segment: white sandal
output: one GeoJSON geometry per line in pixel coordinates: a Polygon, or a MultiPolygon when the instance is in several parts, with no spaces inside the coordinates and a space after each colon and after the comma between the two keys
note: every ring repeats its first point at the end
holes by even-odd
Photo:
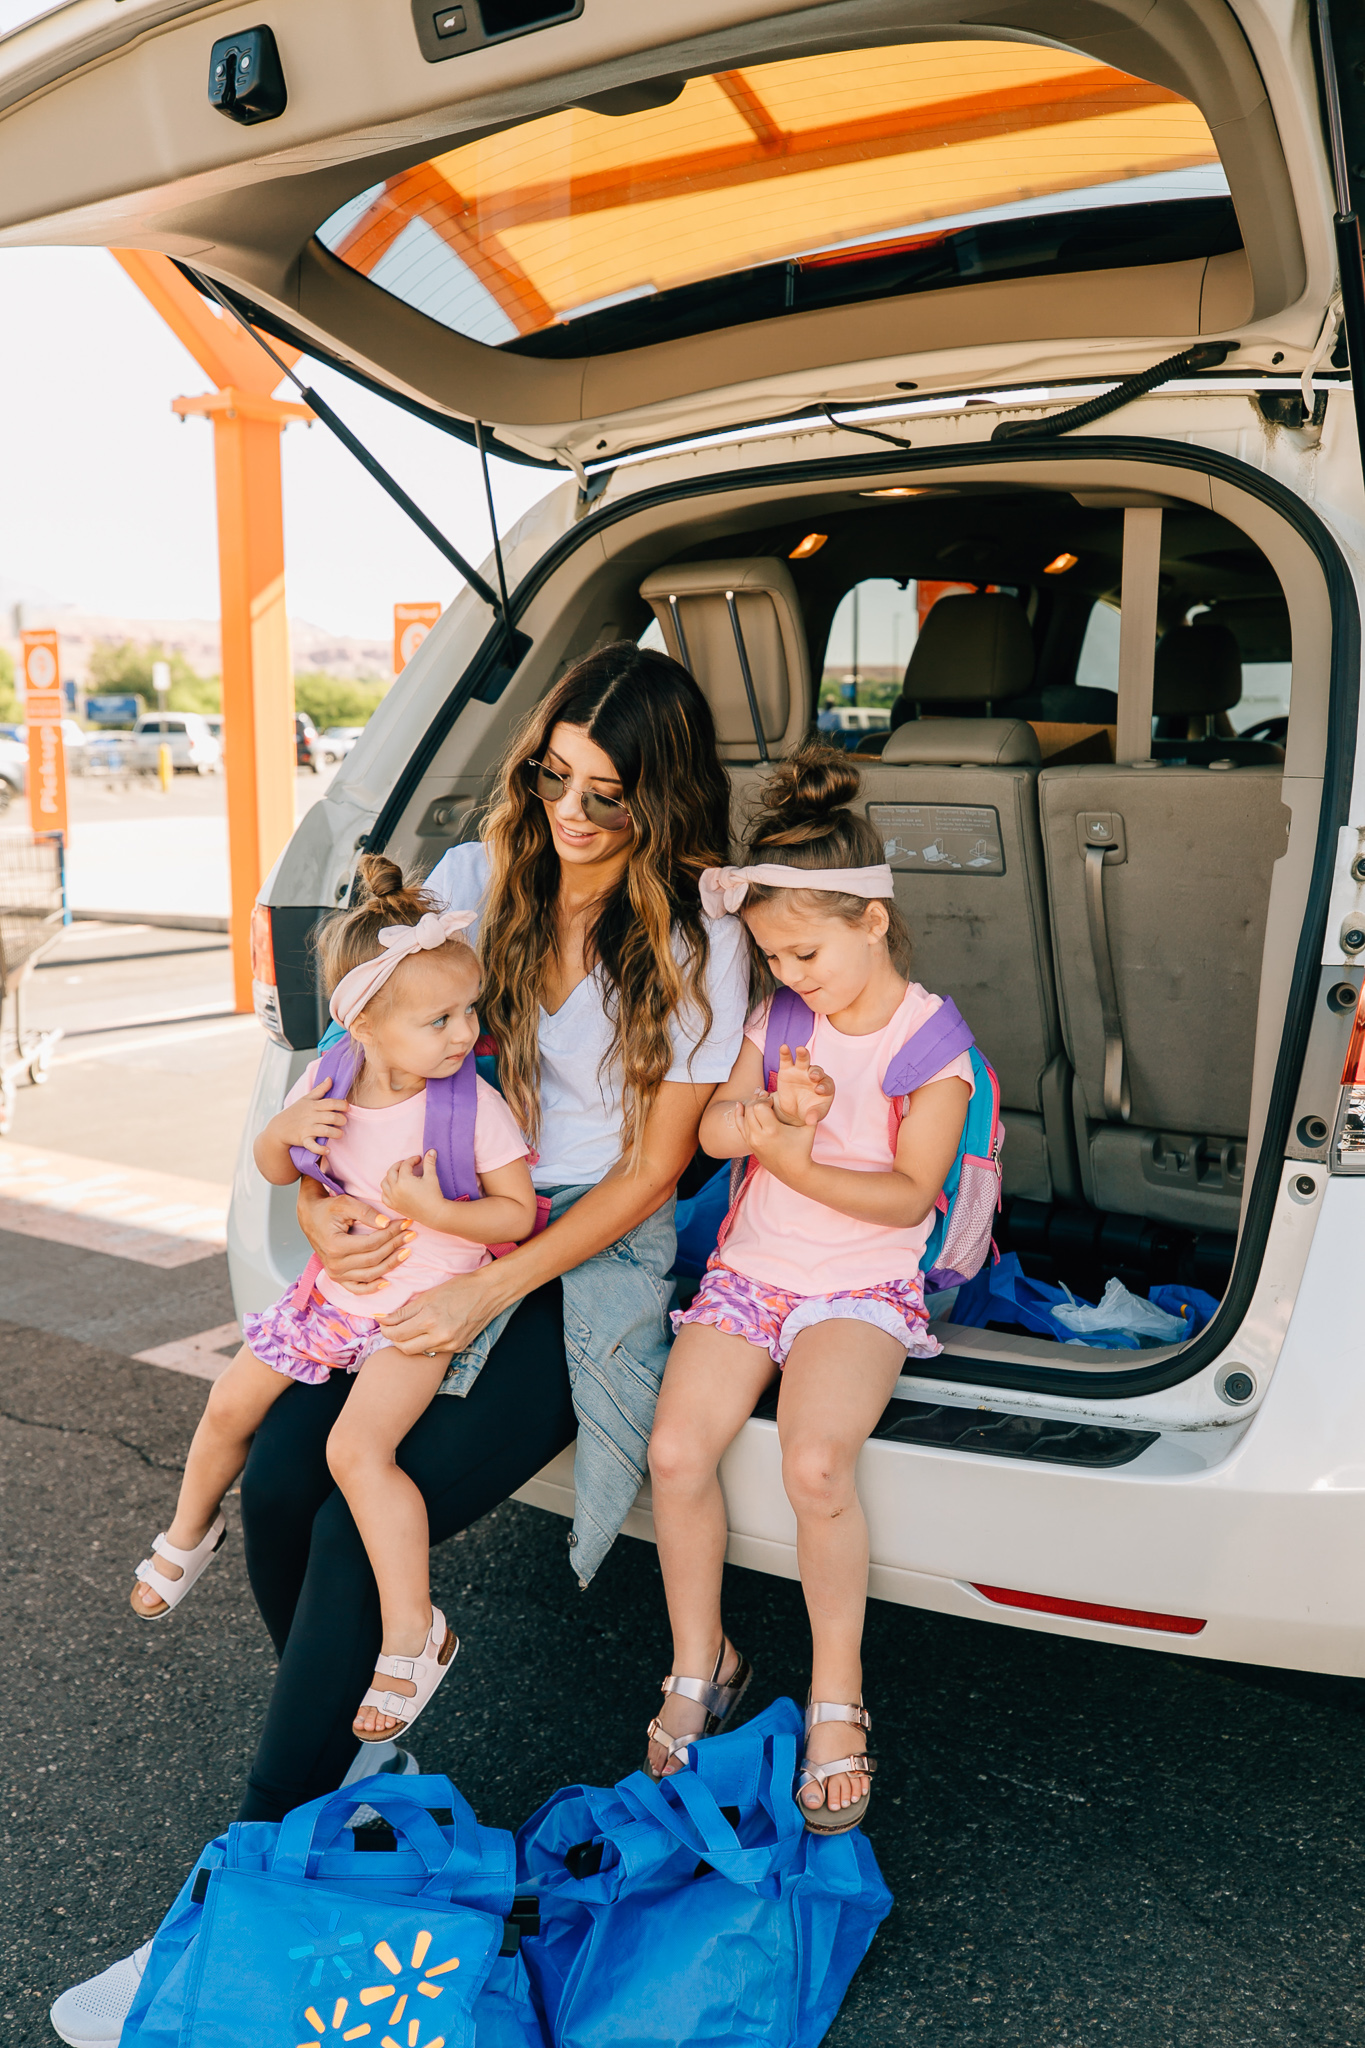
{"type": "Polygon", "coordinates": [[[413,1695],[377,1691],[373,1686],[366,1691],[358,1709],[370,1706],[397,1723],[388,1729],[363,1731],[352,1725],[352,1734],[362,1743],[389,1743],[408,1730],[432,1697],[459,1649],[459,1639],[447,1628],[443,1613],[432,1605],[432,1620],[425,1649],[416,1657],[378,1656],[374,1664],[377,1674],[405,1680],[417,1686],[413,1695]]]}
{"type": "Polygon", "coordinates": [[[144,1584],[166,1604],[153,1614],[134,1604],[133,1611],[143,1620],[154,1621],[166,1618],[193,1587],[225,1540],[227,1527],[220,1509],[200,1543],[192,1549],[186,1550],[170,1544],[163,1533],[156,1536],[151,1556],[142,1561],[136,1571],[135,1584],[144,1584]],[[181,1567],[182,1576],[175,1580],[168,1579],[156,1567],[154,1560],[158,1556],[181,1567]]]}

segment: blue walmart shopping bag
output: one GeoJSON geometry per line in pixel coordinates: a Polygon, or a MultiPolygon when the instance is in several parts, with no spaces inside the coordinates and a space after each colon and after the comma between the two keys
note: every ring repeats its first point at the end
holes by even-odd
{"type": "Polygon", "coordinates": [[[812,2048],[822,2040],[891,1900],[862,1831],[825,1839],[806,1832],[792,1797],[803,1719],[793,1701],[782,1699],[743,1727],[693,1746],[694,1766],[657,1783],[638,1771],[611,1789],[571,1787],[554,1796],[517,1834],[519,1885],[540,1899],[540,1937],[526,1947],[527,1965],[555,2048],[723,2048],[750,2042],[812,2048]]]}
{"type": "Polygon", "coordinates": [[[331,2048],[345,2040],[379,2048],[387,2038],[398,2048],[546,2048],[518,1944],[535,1902],[515,1899],[515,1850],[509,1833],[482,1827],[448,1778],[381,1776],[296,1809],[281,1823],[241,1823],[207,1846],[160,1928],[120,2048],[331,2048]],[[346,1824],[363,1803],[381,1825],[354,1830],[346,1824]]]}

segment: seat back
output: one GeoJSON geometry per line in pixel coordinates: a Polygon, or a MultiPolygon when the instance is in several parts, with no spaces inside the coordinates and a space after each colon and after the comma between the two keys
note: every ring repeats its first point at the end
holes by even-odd
{"type": "Polygon", "coordinates": [[[1069,1075],[1059,1072],[1060,1041],[1047,918],[1045,872],[1036,808],[1039,746],[1029,724],[989,714],[1029,688],[1033,671],[1032,643],[1023,609],[1008,595],[943,597],[928,615],[909,666],[897,722],[878,758],[860,759],[861,807],[882,838],[895,879],[896,899],[913,938],[913,975],[928,988],[954,1000],[999,1076],[1006,1137],[1003,1155],[1006,1192],[1045,1202],[1075,1192],[1068,1124],[1069,1075]],[[932,704],[988,715],[915,716],[932,704]]]}
{"type": "Polygon", "coordinates": [[[1281,771],[1275,765],[1217,768],[1150,764],[1044,768],[1038,786],[1062,1032],[1073,1069],[1082,1183],[1093,1205],[1198,1228],[1235,1230],[1240,1210],[1265,925],[1274,863],[1285,850],[1288,813],[1281,803],[1281,771]]]}
{"type": "Polygon", "coordinates": [[[769,755],[775,758],[794,746],[807,729],[813,712],[809,658],[799,599],[790,572],[782,560],[759,558],[676,564],[652,573],[641,586],[641,596],[651,605],[670,654],[692,673],[712,709],[722,760],[753,761],[760,754],[755,729],[754,707],[769,755]],[[751,708],[745,664],[755,703],[751,708]]]}

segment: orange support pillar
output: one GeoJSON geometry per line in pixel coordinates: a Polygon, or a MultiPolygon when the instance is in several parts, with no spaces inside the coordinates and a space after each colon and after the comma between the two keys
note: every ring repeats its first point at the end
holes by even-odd
{"type": "MultiPolygon", "coordinates": [[[[278,370],[242,331],[215,313],[163,255],[115,249],[112,253],[219,387],[214,393],[174,400],[176,413],[213,419],[220,577],[223,734],[228,811],[231,945],[236,1010],[251,1011],[250,920],[260,886],[293,831],[295,762],[293,680],[285,594],[280,434],[291,419],[312,419],[307,407],[270,396],[279,380],[278,370]]],[[[292,365],[299,352],[277,346],[277,354],[292,365]]]]}

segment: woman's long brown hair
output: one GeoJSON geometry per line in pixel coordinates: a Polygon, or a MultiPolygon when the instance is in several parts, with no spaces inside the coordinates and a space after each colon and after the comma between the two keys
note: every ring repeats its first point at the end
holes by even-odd
{"type": "Polygon", "coordinates": [[[539,1015],[549,962],[555,952],[560,871],[544,803],[535,795],[525,763],[543,758],[555,724],[578,726],[607,754],[622,785],[632,832],[627,868],[585,935],[585,958],[602,970],[613,1039],[602,1066],[618,1071],[623,1112],[622,1154],[637,1162],[647,1118],[673,1057],[669,1025],[680,1008],[701,1021],[703,1035],[713,1021],[703,982],[709,947],[697,889],[701,870],[726,859],[730,789],[718,759],[712,715],[692,676],[669,657],[621,641],[589,655],[568,671],[516,734],[501,765],[499,792],[483,828],[492,870],[479,943],[484,969],[481,1015],[499,1046],[499,1083],[518,1122],[533,1142],[539,1131],[539,1015]]]}

